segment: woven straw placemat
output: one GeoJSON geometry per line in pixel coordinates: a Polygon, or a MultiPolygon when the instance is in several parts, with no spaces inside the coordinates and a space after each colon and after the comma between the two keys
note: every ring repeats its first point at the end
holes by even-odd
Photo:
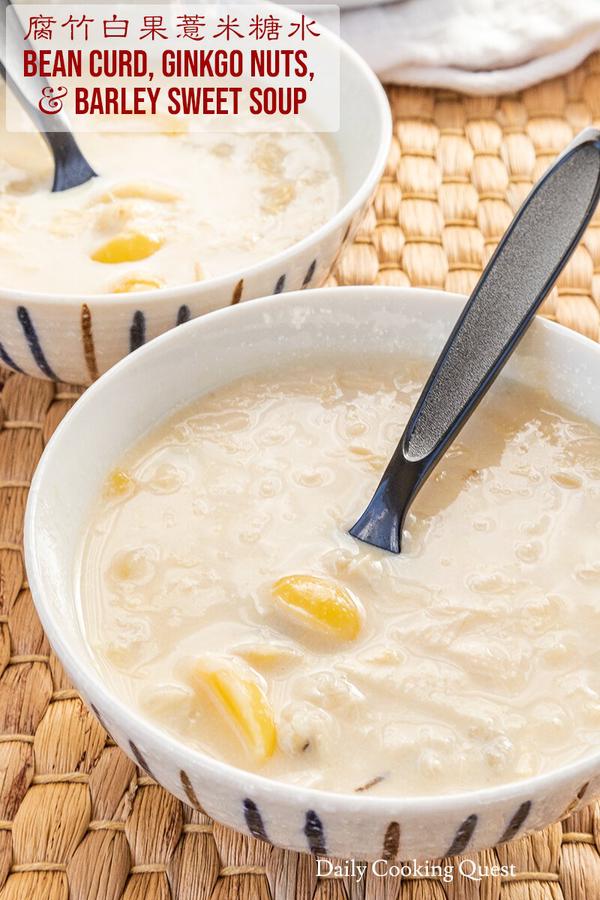
{"type": "MultiPolygon", "coordinates": [[[[220,898],[380,900],[477,900],[593,900],[600,897],[600,803],[593,804],[546,830],[472,857],[486,865],[514,866],[514,876],[485,878],[479,883],[458,875],[453,881],[431,878],[318,879],[312,857],[278,851],[261,842],[232,833],[173,798],[140,771],[115,746],[69,684],[42,631],[26,583],[21,550],[23,516],[28,487],[44,444],[81,391],[66,385],[38,381],[0,371],[0,900],[206,900],[220,898]]],[[[421,285],[468,293],[517,206],[535,180],[578,130],[600,116],[600,56],[595,56],[570,75],[510,97],[473,99],[441,92],[393,88],[389,93],[395,120],[395,134],[385,175],[356,242],[342,255],[331,283],[421,285]]],[[[545,314],[600,340],[600,218],[589,229],[546,304],[545,314]]]]}

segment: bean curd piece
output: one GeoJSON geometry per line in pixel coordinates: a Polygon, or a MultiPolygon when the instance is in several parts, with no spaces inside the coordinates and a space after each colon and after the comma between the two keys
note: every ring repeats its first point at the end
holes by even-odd
{"type": "Polygon", "coordinates": [[[131,200],[117,200],[116,198],[111,202],[94,205],[94,229],[101,234],[107,234],[111,236],[122,233],[126,233],[134,229],[132,223],[135,219],[136,212],[135,210],[136,202],[131,200]]]}
{"type": "Polygon", "coordinates": [[[582,484],[581,478],[577,475],[573,473],[560,471],[551,474],[551,478],[554,483],[561,487],[569,490],[573,490],[581,488],[582,484]]]}
{"type": "Polygon", "coordinates": [[[137,232],[126,234],[120,234],[100,246],[92,255],[93,261],[109,264],[116,264],[126,262],[134,262],[147,258],[159,250],[164,241],[156,236],[142,233],[137,232]]]}
{"type": "Polygon", "coordinates": [[[81,210],[62,210],[60,215],[55,216],[51,222],[49,228],[50,234],[63,237],[72,237],[78,234],[84,226],[84,221],[82,211],[81,210]]]}
{"type": "Polygon", "coordinates": [[[264,188],[262,192],[263,200],[261,206],[262,211],[268,214],[276,214],[282,212],[292,201],[296,195],[296,190],[294,184],[289,181],[282,181],[277,184],[264,188]]]}
{"type": "Polygon", "coordinates": [[[283,171],[283,165],[285,158],[285,151],[282,146],[273,139],[269,139],[260,143],[256,148],[252,157],[253,161],[262,172],[269,175],[280,176],[283,171]]]}
{"type": "Polygon", "coordinates": [[[7,231],[15,231],[17,226],[20,215],[20,211],[16,201],[0,195],[0,230],[4,232],[7,231]]]}
{"type": "Polygon", "coordinates": [[[372,471],[379,472],[384,467],[386,460],[384,456],[375,453],[368,448],[354,445],[349,447],[349,451],[368,466],[372,471]]]}
{"type": "Polygon", "coordinates": [[[175,493],[182,485],[185,479],[185,475],[183,471],[173,464],[167,463],[159,463],[144,481],[144,487],[149,491],[156,494],[168,494],[175,493]]]}
{"type": "Polygon", "coordinates": [[[196,660],[191,671],[191,683],[195,690],[209,700],[225,718],[238,735],[246,748],[259,763],[266,760],[274,753],[276,744],[276,730],[272,711],[268,700],[261,686],[259,676],[251,667],[240,660],[236,660],[223,656],[208,656],[196,660]]]}
{"type": "Polygon", "coordinates": [[[135,275],[126,277],[117,283],[111,290],[115,293],[127,293],[147,291],[161,288],[164,283],[161,279],[150,275],[135,275]]]}
{"type": "Polygon", "coordinates": [[[248,643],[236,647],[233,652],[252,666],[258,669],[273,669],[282,666],[288,666],[301,659],[301,655],[298,650],[285,644],[275,643],[264,644],[254,643],[248,643]]]}
{"type": "Polygon", "coordinates": [[[156,557],[152,550],[147,548],[136,548],[115,553],[108,570],[108,575],[113,583],[120,586],[125,585],[141,586],[148,583],[153,579],[156,569],[156,557]]]}
{"type": "Polygon", "coordinates": [[[233,153],[234,148],[232,144],[225,142],[221,142],[211,147],[211,153],[215,156],[220,158],[227,159],[231,157],[233,153]]]}
{"type": "Polygon", "coordinates": [[[170,188],[163,185],[144,182],[128,182],[113,185],[106,191],[92,199],[92,205],[99,203],[111,203],[115,198],[122,199],[138,199],[149,200],[160,203],[173,203],[180,199],[181,195],[170,188]]]}
{"type": "Polygon", "coordinates": [[[280,579],[273,585],[273,594],[281,606],[305,624],[345,641],[351,641],[357,638],[361,628],[361,612],[356,600],[348,590],[332,581],[314,576],[302,575],[292,575],[280,579]]]}

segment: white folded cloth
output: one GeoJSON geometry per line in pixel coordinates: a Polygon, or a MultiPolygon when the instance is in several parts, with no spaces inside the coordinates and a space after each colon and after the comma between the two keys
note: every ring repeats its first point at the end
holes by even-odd
{"type": "Polygon", "coordinates": [[[592,51],[600,47],[600,0],[405,0],[394,4],[343,10],[341,21],[342,36],[361,54],[384,81],[405,84],[446,87],[476,94],[508,92],[526,87],[574,68],[592,51]]]}

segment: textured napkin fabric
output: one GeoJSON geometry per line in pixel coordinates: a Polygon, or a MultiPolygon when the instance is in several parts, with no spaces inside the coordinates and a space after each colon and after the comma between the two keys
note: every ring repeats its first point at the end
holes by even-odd
{"type": "Polygon", "coordinates": [[[600,0],[406,0],[392,4],[344,10],[342,14],[342,35],[367,61],[383,81],[407,84],[446,87],[475,94],[511,92],[573,69],[592,51],[600,46],[600,0]]]}

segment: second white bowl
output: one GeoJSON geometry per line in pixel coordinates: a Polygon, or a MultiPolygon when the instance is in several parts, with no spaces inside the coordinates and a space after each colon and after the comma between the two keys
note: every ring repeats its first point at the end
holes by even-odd
{"type": "Polygon", "coordinates": [[[342,206],[336,214],[320,228],[286,250],[245,269],[193,284],[132,294],[74,295],[43,294],[2,288],[0,274],[0,362],[15,370],[38,377],[79,384],[89,383],[123,357],[162,332],[207,312],[249,299],[322,284],[332,270],[341,248],[352,239],[373,195],[385,164],[391,138],[391,115],[384,89],[365,62],[344,42],[329,33],[328,37],[340,54],[341,109],[339,131],[329,136],[341,185],[342,206]]]}

